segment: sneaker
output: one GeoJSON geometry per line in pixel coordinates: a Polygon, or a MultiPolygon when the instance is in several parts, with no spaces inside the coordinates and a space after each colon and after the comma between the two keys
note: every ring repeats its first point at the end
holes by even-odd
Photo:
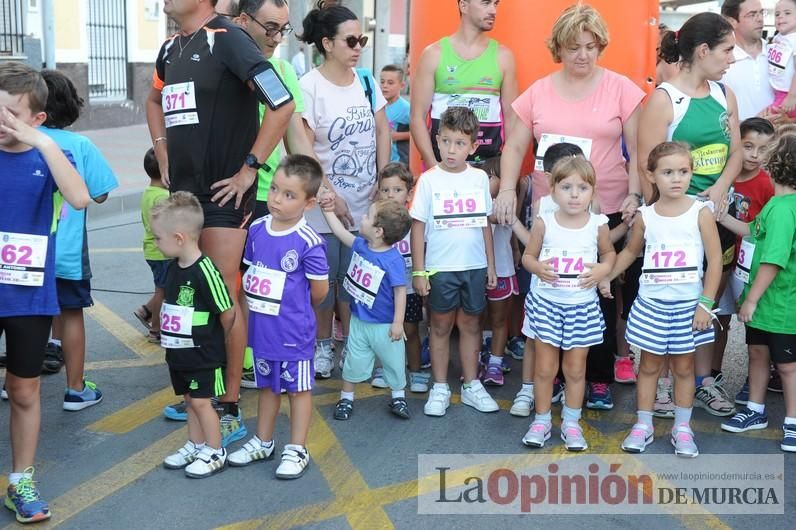
{"type": "Polygon", "coordinates": [[[656,397],[653,410],[653,417],[672,419],[675,415],[675,406],[672,397],[672,383],[670,378],[658,378],[657,385],[656,397]]]}
{"type": "Polygon", "coordinates": [[[63,404],[63,409],[69,411],[79,411],[97,404],[102,400],[103,394],[94,383],[88,380],[84,380],[84,386],[83,391],[79,393],[69,389],[66,390],[63,404]]]}
{"type": "Polygon", "coordinates": [[[573,421],[564,421],[561,426],[561,438],[564,442],[567,450],[577,452],[586,450],[588,446],[579,422],[573,421]]]}
{"type": "Polygon", "coordinates": [[[45,351],[41,372],[45,374],[52,374],[59,373],[64,363],[64,358],[62,346],[48,342],[45,351]]]}
{"type": "Polygon", "coordinates": [[[792,424],[783,424],[783,439],[780,446],[782,451],[789,452],[796,452],[796,425],[792,424]]]}
{"type": "Polygon", "coordinates": [[[379,367],[374,370],[372,377],[371,384],[372,387],[384,389],[389,388],[389,386],[386,382],[384,378],[384,371],[382,367],[379,367]]]}
{"type": "Polygon", "coordinates": [[[490,363],[484,366],[484,372],[483,381],[484,385],[493,386],[503,386],[504,382],[504,374],[500,363],[490,363]]]}
{"type": "Polygon", "coordinates": [[[205,445],[198,454],[195,460],[190,464],[185,467],[185,475],[190,478],[205,478],[215,474],[224,470],[227,462],[227,452],[223,447],[218,451],[205,445]]]}
{"type": "Polygon", "coordinates": [[[481,412],[495,412],[499,410],[499,406],[491,396],[487,392],[479,380],[471,383],[469,387],[462,386],[461,391],[461,400],[463,404],[470,406],[481,412]]]}
{"type": "Polygon", "coordinates": [[[253,367],[249,369],[244,369],[242,373],[241,384],[240,386],[243,388],[252,389],[256,389],[257,387],[255,378],[254,369],[253,367]]]}
{"type": "Polygon", "coordinates": [[[508,361],[508,356],[504,355],[502,358],[501,369],[504,374],[512,372],[511,371],[511,367],[509,359],[508,361]]]}
{"type": "Polygon", "coordinates": [[[631,428],[630,433],[626,436],[621,445],[621,450],[631,453],[640,453],[644,452],[647,446],[653,442],[653,437],[654,431],[644,424],[638,423],[631,428]]]}
{"type": "Polygon", "coordinates": [[[445,415],[447,409],[450,405],[450,400],[451,394],[450,390],[444,390],[436,388],[432,386],[430,390],[428,399],[424,406],[424,414],[430,416],[435,416],[440,417],[445,415]]]}
{"type": "Polygon", "coordinates": [[[248,432],[246,427],[242,420],[242,413],[239,407],[237,416],[227,413],[221,414],[220,420],[220,424],[222,439],[222,448],[226,448],[231,443],[242,439],[247,436],[248,432]]]}
{"type": "Polygon", "coordinates": [[[521,389],[516,395],[510,411],[509,411],[511,415],[521,417],[526,417],[530,416],[531,409],[534,407],[534,397],[532,389],[521,389]]]}
{"type": "Polygon", "coordinates": [[[428,391],[429,387],[430,374],[422,372],[410,372],[410,392],[417,393],[424,393],[428,391]]]}
{"type": "Polygon", "coordinates": [[[430,347],[429,338],[427,337],[422,340],[421,346],[421,369],[426,369],[431,367],[430,352],[430,347]]]}
{"type": "Polygon", "coordinates": [[[276,468],[276,477],[280,479],[296,479],[303,475],[309,463],[309,454],[306,448],[299,445],[291,444],[287,444],[284,448],[280,465],[276,468]]]}
{"type": "Polygon", "coordinates": [[[488,363],[491,352],[491,346],[492,338],[488,337],[483,340],[481,347],[480,354],[480,359],[481,363],[486,364],[488,363]]]}
{"type": "Polygon", "coordinates": [[[715,378],[711,377],[704,378],[702,385],[696,388],[694,405],[703,408],[709,413],[716,416],[729,416],[735,413],[735,407],[731,402],[722,385],[722,377],[720,375],[715,378]]]}
{"type": "Polygon", "coordinates": [[[264,460],[270,460],[274,457],[275,445],[272,439],[269,445],[263,444],[258,438],[254,437],[248,441],[239,449],[229,454],[227,460],[230,466],[235,467],[241,467],[246,466],[253,462],[264,460]]]}
{"type": "Polygon", "coordinates": [[[534,421],[522,439],[523,444],[530,447],[542,448],[547,440],[549,440],[551,436],[552,424],[544,422],[538,422],[534,421]]]}
{"type": "Polygon", "coordinates": [[[314,361],[315,377],[319,379],[326,379],[330,378],[334,367],[334,354],[330,344],[326,342],[321,343],[316,343],[314,354],[315,356],[314,361]]]}
{"type": "Polygon", "coordinates": [[[7,508],[15,513],[16,519],[19,523],[28,523],[37,522],[49,519],[51,516],[47,501],[42,500],[36,484],[33,480],[34,468],[29,466],[24,472],[23,478],[15,485],[8,485],[7,492],[4,503],[7,508]]]}
{"type": "Polygon", "coordinates": [[[587,396],[586,407],[590,409],[603,410],[609,410],[613,409],[614,405],[609,385],[604,383],[588,383],[587,388],[587,396]]]}
{"type": "Polygon", "coordinates": [[[768,424],[766,413],[760,413],[753,411],[747,407],[745,407],[731,418],[727,421],[721,424],[721,429],[730,432],[736,433],[745,432],[751,430],[758,430],[767,428],[768,424]]]}
{"type": "Polygon", "coordinates": [[[618,357],[615,362],[614,367],[614,378],[617,383],[630,384],[636,384],[636,375],[634,369],[634,363],[632,358],[628,356],[629,357],[618,357]]]}
{"type": "Polygon", "coordinates": [[[736,395],[734,400],[736,405],[747,406],[749,399],[749,389],[748,376],[743,385],[739,391],[736,395]]]}
{"type": "MultiPolygon", "coordinates": [[[[342,373],[342,371],[344,366],[345,360],[347,353],[347,341],[345,341],[342,347],[338,364],[338,366],[342,373]]],[[[334,350],[334,346],[332,349],[334,350]]],[[[333,365],[333,361],[332,359],[332,363],[333,365]]]]}
{"type": "Polygon", "coordinates": [[[177,421],[187,421],[187,410],[186,405],[184,401],[179,401],[181,402],[164,407],[163,412],[164,417],[170,420],[177,421]]]}
{"type": "Polygon", "coordinates": [[[4,384],[3,383],[2,390],[0,390],[0,399],[4,400],[8,400],[8,394],[4,384]]]}
{"type": "Polygon", "coordinates": [[[174,453],[165,458],[163,464],[166,469],[182,469],[196,460],[199,453],[199,450],[193,442],[189,440],[185,444],[174,453]]]}
{"type": "Polygon", "coordinates": [[[403,419],[410,419],[410,414],[409,409],[406,400],[403,398],[393,398],[389,404],[389,408],[392,413],[397,416],[403,419]]]}
{"type": "Polygon", "coordinates": [[[521,337],[512,337],[507,344],[505,353],[509,355],[513,358],[517,360],[522,361],[524,356],[525,340],[521,337]]]}
{"type": "Polygon", "coordinates": [[[336,404],[333,416],[335,420],[348,420],[353,412],[353,401],[346,399],[340,399],[336,404]]]}
{"type": "Polygon", "coordinates": [[[694,434],[688,424],[681,424],[673,427],[671,434],[671,442],[674,447],[676,456],[688,458],[696,458],[699,454],[698,449],[695,443],[694,434]]]}
{"type": "Polygon", "coordinates": [[[770,379],[768,383],[767,389],[772,392],[779,393],[783,392],[782,382],[779,374],[776,370],[772,370],[770,379]]]}
{"type": "Polygon", "coordinates": [[[341,321],[336,317],[333,319],[332,330],[332,335],[334,340],[338,342],[343,342],[343,332],[342,334],[343,329],[341,321]]]}
{"type": "Polygon", "coordinates": [[[557,377],[554,379],[553,386],[551,402],[552,404],[563,403],[565,394],[565,383],[557,377]]]}

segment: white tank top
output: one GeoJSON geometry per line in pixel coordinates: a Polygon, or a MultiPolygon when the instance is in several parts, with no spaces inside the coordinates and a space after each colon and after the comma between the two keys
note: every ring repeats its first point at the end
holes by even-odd
{"type": "Polygon", "coordinates": [[[513,232],[511,226],[507,225],[497,225],[493,224],[492,227],[496,274],[498,278],[504,278],[514,276],[516,273],[511,245],[511,239],[513,232]]]}
{"type": "Polygon", "coordinates": [[[590,213],[589,221],[582,228],[572,229],[562,227],[555,218],[555,211],[538,215],[545,224],[545,232],[541,251],[538,260],[543,261],[550,260],[559,275],[559,280],[555,286],[538,280],[531,288],[536,295],[560,304],[584,304],[598,299],[596,288],[588,289],[580,288],[578,276],[588,270],[584,263],[597,263],[599,254],[598,243],[598,231],[600,226],[609,223],[606,215],[590,213]]]}
{"type": "Polygon", "coordinates": [[[703,288],[701,279],[703,274],[704,248],[698,222],[699,213],[705,204],[695,201],[687,211],[676,217],[660,216],[655,209],[655,204],[639,207],[645,227],[645,248],[644,261],[638,294],[642,297],[673,301],[697,300],[701,294],[703,288]]]}

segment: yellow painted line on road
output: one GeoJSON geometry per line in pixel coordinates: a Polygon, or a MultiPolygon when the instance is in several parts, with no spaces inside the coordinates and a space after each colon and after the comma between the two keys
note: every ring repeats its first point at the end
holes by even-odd
{"type": "Polygon", "coordinates": [[[165,353],[161,357],[155,355],[143,358],[116,360],[96,361],[88,362],[85,365],[85,371],[112,369],[129,368],[136,368],[161,365],[161,364],[165,364],[165,353]]]}
{"type": "Polygon", "coordinates": [[[179,400],[170,386],[148,396],[116,412],[104,417],[86,428],[91,431],[118,434],[125,434],[161,415],[162,408],[179,400]]]}
{"type": "Polygon", "coordinates": [[[99,248],[89,249],[90,254],[102,254],[125,253],[143,253],[143,249],[140,247],[123,247],[119,248],[99,248]]]}
{"type": "Polygon", "coordinates": [[[147,357],[157,355],[163,356],[163,350],[159,344],[154,344],[149,342],[142,332],[135,328],[104,305],[95,301],[95,306],[86,309],[86,313],[97,323],[131,350],[140,357],[147,357]]]}

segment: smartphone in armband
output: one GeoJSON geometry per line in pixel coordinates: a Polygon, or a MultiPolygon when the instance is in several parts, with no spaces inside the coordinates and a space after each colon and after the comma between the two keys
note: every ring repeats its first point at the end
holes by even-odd
{"type": "Polygon", "coordinates": [[[253,81],[259,100],[264,103],[272,110],[276,110],[285,104],[293,100],[293,97],[280,77],[279,77],[271,64],[267,62],[267,68],[253,77],[253,81]]]}

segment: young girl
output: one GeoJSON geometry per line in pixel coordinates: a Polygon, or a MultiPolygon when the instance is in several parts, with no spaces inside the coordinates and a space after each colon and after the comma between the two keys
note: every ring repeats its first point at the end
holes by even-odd
{"type": "Polygon", "coordinates": [[[551,403],[553,384],[559,366],[559,349],[563,351],[563,371],[567,381],[566,403],[562,412],[561,437],[569,451],[582,451],[588,447],[579,422],[585,387],[586,360],[589,347],[601,343],[605,326],[595,287],[612,269],[616,255],[610,240],[607,216],[590,213],[589,206],[594,193],[595,175],[593,166],[583,158],[569,157],[554,165],[550,181],[552,196],[560,208],[553,212],[542,212],[532,225],[530,237],[523,258],[523,266],[540,279],[531,289],[531,303],[534,311],[528,315],[528,325],[535,339],[535,370],[534,383],[536,403],[535,419],[522,440],[524,444],[533,447],[543,447],[551,432],[551,403]],[[596,264],[599,253],[601,263],[596,264]]]}
{"type": "Polygon", "coordinates": [[[648,156],[647,177],[655,186],[652,204],[639,208],[628,244],[620,254],[612,271],[599,287],[604,296],[610,296],[609,283],[631,265],[641,250],[645,252],[639,291],[630,312],[625,335],[628,342],[642,350],[637,386],[638,420],[620,446],[625,452],[642,453],[653,440],[652,420],[657,380],[667,354],[675,385],[675,415],[671,438],[677,456],[694,458],[699,454],[690,425],[695,390],[694,361],[696,347],[713,341],[712,310],[721,275],[722,257],[719,239],[712,213],[703,203],[686,196],[692,174],[693,162],[687,146],[676,142],[665,142],[655,147],[648,156]],[[703,255],[707,256],[708,263],[703,285],[703,255]]]}
{"type": "Polygon", "coordinates": [[[768,49],[769,76],[771,85],[774,90],[775,98],[771,108],[777,111],[784,111],[791,117],[796,117],[796,77],[794,67],[796,63],[796,22],[796,0],[779,0],[775,7],[775,27],[778,33],[774,38],[768,49]]]}

